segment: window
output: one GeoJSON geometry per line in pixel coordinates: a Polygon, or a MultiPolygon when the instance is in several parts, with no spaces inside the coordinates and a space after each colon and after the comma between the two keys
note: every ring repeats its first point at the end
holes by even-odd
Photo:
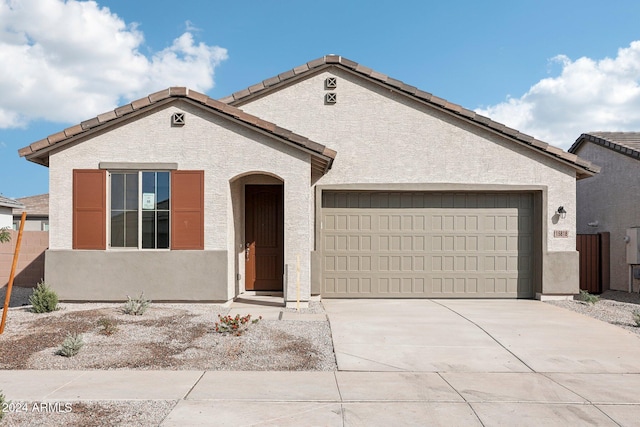
{"type": "Polygon", "coordinates": [[[204,250],[204,170],[166,170],[163,166],[172,164],[157,164],[159,171],[127,169],[127,163],[110,164],[112,172],[106,173],[107,168],[95,169],[73,169],[73,218],[72,249],[77,250],[106,250],[108,245],[114,248],[192,250],[204,250]]]}
{"type": "Polygon", "coordinates": [[[170,245],[169,229],[170,225],[170,173],[166,171],[110,172],[111,195],[110,214],[110,247],[117,248],[168,249],[170,245]]]}

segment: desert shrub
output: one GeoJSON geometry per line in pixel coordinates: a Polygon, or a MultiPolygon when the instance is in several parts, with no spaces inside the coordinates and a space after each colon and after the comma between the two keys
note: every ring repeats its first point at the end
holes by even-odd
{"type": "Polygon", "coordinates": [[[258,321],[262,319],[262,315],[257,319],[251,320],[251,316],[252,315],[248,314],[242,318],[239,314],[234,317],[229,315],[225,316],[218,315],[218,322],[215,323],[215,331],[219,333],[226,334],[231,334],[236,336],[240,336],[248,329],[249,325],[257,323],[258,321]]]}
{"type": "Polygon", "coordinates": [[[594,304],[598,302],[600,298],[596,295],[591,294],[588,292],[580,289],[580,293],[578,297],[579,300],[590,304],[594,304]]]}
{"type": "Polygon", "coordinates": [[[634,322],[636,327],[640,327],[640,310],[634,310],[632,313],[634,322]]]}
{"type": "Polygon", "coordinates": [[[36,313],[48,313],[57,310],[58,306],[58,295],[43,281],[38,283],[36,288],[30,297],[29,300],[32,305],[32,311],[36,313]]]}
{"type": "Polygon", "coordinates": [[[142,292],[138,298],[133,299],[127,295],[128,300],[125,304],[123,308],[123,313],[131,315],[143,315],[144,313],[150,305],[152,301],[145,299],[142,292]]]}
{"type": "Polygon", "coordinates": [[[107,336],[113,335],[118,329],[117,325],[114,319],[103,317],[98,320],[98,325],[101,329],[100,328],[100,333],[107,336]]]}
{"type": "Polygon", "coordinates": [[[7,227],[3,228],[0,228],[0,243],[6,243],[10,242],[11,238],[11,234],[9,232],[9,228],[7,227]]]}
{"type": "Polygon", "coordinates": [[[59,355],[66,357],[71,357],[76,355],[84,345],[83,338],[81,334],[74,333],[74,334],[69,333],[63,342],[57,353],[59,355]]]}

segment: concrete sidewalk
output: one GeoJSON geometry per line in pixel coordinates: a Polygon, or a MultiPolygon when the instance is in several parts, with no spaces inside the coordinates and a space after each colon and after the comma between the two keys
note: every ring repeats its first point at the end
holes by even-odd
{"type": "MultiPolygon", "coordinates": [[[[148,400],[178,401],[161,426],[231,426],[246,425],[301,426],[371,426],[386,425],[473,426],[516,425],[521,426],[640,425],[640,340],[637,335],[611,325],[537,301],[405,300],[329,300],[323,302],[331,325],[338,366],[338,372],[120,371],[0,371],[0,387],[9,400],[33,402],[131,401],[148,400]]],[[[259,313],[268,319],[280,316],[280,308],[266,306],[259,313]]],[[[247,309],[235,302],[237,311],[247,309]]],[[[294,318],[297,313],[284,313],[294,318]]]]}
{"type": "Polygon", "coordinates": [[[6,395],[14,401],[67,402],[102,400],[179,400],[178,404],[164,421],[163,426],[227,425],[330,426],[423,425],[463,426],[519,425],[523,426],[618,425],[632,426],[640,423],[640,374],[464,373],[398,372],[238,372],[212,371],[0,371],[0,382],[6,395]]]}

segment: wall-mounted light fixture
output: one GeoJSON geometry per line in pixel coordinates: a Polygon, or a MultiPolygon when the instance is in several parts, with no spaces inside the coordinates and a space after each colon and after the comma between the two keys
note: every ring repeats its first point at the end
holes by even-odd
{"type": "Polygon", "coordinates": [[[563,206],[559,206],[556,212],[560,217],[560,218],[564,219],[566,216],[567,212],[563,206]]]}

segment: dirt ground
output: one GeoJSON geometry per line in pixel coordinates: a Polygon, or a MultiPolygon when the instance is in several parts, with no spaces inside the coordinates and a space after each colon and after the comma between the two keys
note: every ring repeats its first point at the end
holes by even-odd
{"type": "Polygon", "coordinates": [[[31,312],[30,307],[18,307],[10,309],[4,334],[0,336],[0,369],[128,369],[149,370],[153,369],[188,370],[335,370],[336,366],[328,321],[261,320],[250,326],[242,336],[225,335],[215,332],[215,323],[218,319],[218,314],[225,315],[229,309],[216,304],[153,304],[143,316],[124,315],[121,304],[90,304],[61,304],[60,309],[51,313],[37,314],[31,312]],[[63,357],[56,353],[69,333],[81,334],[85,343],[78,354],[72,357],[63,357]],[[98,322],[105,318],[117,329],[108,336],[98,322]]]}

